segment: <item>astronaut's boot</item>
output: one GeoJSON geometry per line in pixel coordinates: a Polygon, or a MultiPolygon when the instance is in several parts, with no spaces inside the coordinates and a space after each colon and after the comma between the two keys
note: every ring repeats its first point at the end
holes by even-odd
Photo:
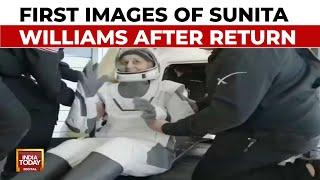
{"type": "Polygon", "coordinates": [[[71,167],[68,162],[64,159],[56,155],[50,153],[46,153],[45,156],[45,165],[43,171],[39,172],[29,172],[19,173],[11,180],[55,180],[59,179],[71,169],[71,167]]]}
{"type": "Polygon", "coordinates": [[[87,179],[94,180],[112,180],[114,179],[121,174],[123,170],[122,166],[118,163],[107,157],[101,154],[94,152],[92,152],[89,156],[78,165],[76,166],[68,173],[61,179],[66,180],[89,180],[87,179]]]}

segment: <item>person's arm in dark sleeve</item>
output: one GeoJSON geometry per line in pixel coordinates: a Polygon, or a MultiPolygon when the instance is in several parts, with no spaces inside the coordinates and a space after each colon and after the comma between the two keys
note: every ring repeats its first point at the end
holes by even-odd
{"type": "MultiPolygon", "coordinates": [[[[59,67],[61,75],[63,79],[68,80],[74,82],[78,82],[80,78],[81,72],[76,70],[71,69],[69,65],[66,63],[61,61],[59,64],[59,67]]],[[[61,60],[64,58],[64,52],[63,48],[60,48],[58,51],[58,55],[61,60]]]]}
{"type": "Polygon", "coordinates": [[[36,80],[40,88],[42,88],[47,97],[52,100],[60,104],[71,106],[74,99],[74,91],[66,86],[66,84],[62,81],[62,77],[60,71],[60,61],[62,57],[61,51],[57,51],[50,49],[38,48],[40,49],[26,49],[25,54],[29,61],[31,65],[31,73],[36,80]]]}
{"type": "Polygon", "coordinates": [[[196,101],[196,105],[197,105],[199,110],[202,110],[210,105],[210,97],[208,96],[206,96],[200,99],[201,100],[196,101]]]}
{"type": "Polygon", "coordinates": [[[78,82],[80,79],[81,72],[76,70],[71,69],[68,64],[64,62],[60,62],[59,64],[59,68],[61,73],[62,78],[73,82],[78,82]]]}
{"type": "Polygon", "coordinates": [[[196,135],[203,135],[208,133],[213,134],[238,126],[245,122],[255,110],[267,92],[279,70],[277,59],[278,56],[274,49],[223,49],[217,56],[213,63],[209,65],[207,75],[209,86],[208,91],[214,92],[211,94],[209,92],[210,102],[209,106],[205,108],[198,113],[180,120],[175,123],[167,123],[162,126],[162,131],[166,134],[179,136],[196,135]],[[230,74],[238,72],[239,74],[230,75],[230,74]]]}
{"type": "Polygon", "coordinates": [[[67,106],[71,106],[75,98],[75,94],[74,90],[68,87],[67,86],[65,82],[61,81],[61,90],[57,97],[57,102],[60,104],[67,106]]]}
{"type": "Polygon", "coordinates": [[[22,53],[21,49],[7,48],[0,48],[0,77],[1,75],[8,76],[19,76],[26,71],[26,64],[22,58],[21,57],[23,53],[22,53]]]}
{"type": "Polygon", "coordinates": [[[56,100],[61,90],[62,83],[59,68],[59,64],[60,60],[59,56],[58,51],[51,50],[49,49],[40,48],[38,49],[25,49],[25,53],[26,57],[32,66],[30,67],[32,76],[35,78],[38,84],[44,91],[44,92],[48,98],[52,100],[56,100]]]}

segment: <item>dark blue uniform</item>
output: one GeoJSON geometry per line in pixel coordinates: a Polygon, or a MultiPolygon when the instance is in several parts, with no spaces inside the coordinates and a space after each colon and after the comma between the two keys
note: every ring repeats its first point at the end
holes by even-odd
{"type": "MultiPolygon", "coordinates": [[[[58,117],[59,107],[59,103],[66,105],[71,105],[74,98],[74,92],[60,79],[63,77],[73,81],[77,81],[77,72],[72,70],[65,64],[59,61],[63,58],[63,51],[57,51],[50,49],[0,49],[0,100],[0,143],[0,153],[4,156],[8,152],[16,147],[23,148],[42,148],[47,149],[50,142],[53,130],[58,117]]],[[[7,163],[4,169],[4,174],[15,172],[15,150],[8,155],[7,163]]]]}
{"type": "Polygon", "coordinates": [[[207,133],[217,134],[217,136],[213,144],[198,165],[192,179],[242,179],[255,179],[260,178],[254,173],[258,169],[262,169],[266,172],[278,163],[292,156],[307,152],[316,146],[320,132],[320,103],[316,93],[316,82],[320,74],[317,60],[308,49],[221,49],[211,56],[207,69],[207,81],[209,97],[209,105],[198,113],[174,123],[165,124],[162,128],[166,134],[175,135],[203,135],[207,133]]]}

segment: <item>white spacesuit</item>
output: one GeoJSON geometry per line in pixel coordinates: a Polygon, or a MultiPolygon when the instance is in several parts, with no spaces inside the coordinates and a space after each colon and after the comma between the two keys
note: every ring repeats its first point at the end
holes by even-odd
{"type": "Polygon", "coordinates": [[[77,132],[86,132],[95,131],[95,137],[91,138],[69,140],[47,152],[57,155],[66,160],[70,166],[75,167],[87,157],[90,153],[95,152],[107,157],[121,165],[123,175],[146,176],[161,173],[169,169],[175,156],[174,151],[175,138],[167,135],[153,131],[147,125],[141,111],[137,110],[133,102],[134,98],[138,97],[150,103],[151,110],[155,116],[151,118],[173,121],[181,119],[194,113],[189,101],[182,95],[184,91],[184,85],[169,81],[163,81],[159,80],[159,64],[150,50],[142,49],[130,49],[123,52],[119,55],[118,60],[125,59],[124,57],[128,57],[130,61],[117,63],[117,79],[120,83],[104,83],[93,97],[86,97],[82,86],[80,83],[77,90],[78,94],[70,113],[66,122],[71,129],[77,132]],[[134,70],[129,70],[120,66],[131,66],[127,63],[135,62],[135,55],[152,62],[152,67],[142,71],[134,70]],[[100,106],[104,108],[104,113],[101,119],[96,106],[100,106]]]}

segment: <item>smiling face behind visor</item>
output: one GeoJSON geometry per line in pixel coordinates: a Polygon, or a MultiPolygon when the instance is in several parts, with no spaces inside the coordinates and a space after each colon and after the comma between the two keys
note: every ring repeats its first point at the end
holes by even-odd
{"type": "Polygon", "coordinates": [[[152,53],[152,52],[146,49],[131,49],[121,52],[116,61],[117,75],[117,80],[120,82],[124,82],[143,81],[150,80],[158,78],[159,74],[159,66],[157,61],[155,57],[152,53]]]}
{"type": "Polygon", "coordinates": [[[154,62],[145,59],[138,55],[134,54],[124,55],[120,60],[119,58],[118,62],[117,67],[120,72],[135,73],[137,73],[145,71],[154,67],[154,62]]]}

